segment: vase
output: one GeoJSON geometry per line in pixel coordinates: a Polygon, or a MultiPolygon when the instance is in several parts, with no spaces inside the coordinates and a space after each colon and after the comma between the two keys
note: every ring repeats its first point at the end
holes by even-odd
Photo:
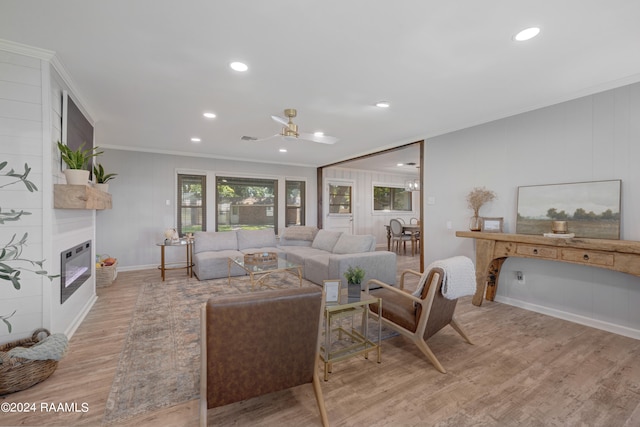
{"type": "Polygon", "coordinates": [[[481,219],[479,216],[475,215],[470,218],[469,227],[470,231],[480,231],[481,229],[481,219]]]}
{"type": "Polygon", "coordinates": [[[64,172],[67,184],[70,185],[87,185],[89,180],[89,171],[81,169],[65,169],[64,172]]]}
{"type": "Polygon", "coordinates": [[[348,286],[348,302],[351,302],[360,301],[361,291],[361,286],[360,284],[350,283],[349,281],[348,286]]]}
{"type": "Polygon", "coordinates": [[[109,185],[108,183],[98,183],[94,184],[94,186],[95,188],[103,192],[108,193],[109,185]]]}

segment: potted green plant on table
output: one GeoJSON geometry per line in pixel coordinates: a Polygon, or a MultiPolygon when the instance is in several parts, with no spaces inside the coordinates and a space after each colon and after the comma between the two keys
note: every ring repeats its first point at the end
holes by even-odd
{"type": "Polygon", "coordinates": [[[94,175],[96,182],[95,187],[101,191],[108,192],[108,181],[114,179],[117,175],[116,173],[112,173],[106,174],[103,165],[98,163],[98,164],[94,165],[93,169],[94,175]]]}
{"type": "Polygon", "coordinates": [[[365,275],[365,271],[361,267],[357,266],[350,266],[344,274],[344,276],[347,280],[348,284],[348,299],[350,302],[360,300],[361,288],[361,284],[363,280],[365,275]]]}
{"type": "Polygon", "coordinates": [[[97,146],[90,149],[84,149],[85,143],[83,142],[77,150],[73,150],[69,146],[59,141],[58,140],[57,145],[60,151],[62,159],[65,163],[67,167],[64,171],[67,183],[71,185],[85,185],[88,183],[90,170],[88,168],[91,158],[95,157],[103,153],[97,146]]]}

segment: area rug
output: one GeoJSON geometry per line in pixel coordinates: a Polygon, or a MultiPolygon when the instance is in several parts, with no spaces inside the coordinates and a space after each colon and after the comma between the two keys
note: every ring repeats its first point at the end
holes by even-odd
{"type": "MultiPolygon", "coordinates": [[[[174,280],[145,284],[141,287],[114,379],[107,401],[103,420],[104,424],[114,424],[146,412],[183,403],[199,397],[200,350],[199,346],[200,320],[199,306],[211,297],[252,292],[249,277],[235,277],[229,285],[228,279],[201,281],[194,279],[174,280]]],[[[278,287],[299,287],[299,279],[287,273],[275,277],[278,287]]],[[[395,334],[391,331],[383,330],[383,339],[395,334]]],[[[310,282],[303,281],[303,286],[317,286],[310,282]]]]}

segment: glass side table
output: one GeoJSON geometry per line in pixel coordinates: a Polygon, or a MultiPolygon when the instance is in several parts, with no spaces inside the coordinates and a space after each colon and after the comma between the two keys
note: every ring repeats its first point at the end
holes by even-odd
{"type": "Polygon", "coordinates": [[[370,352],[375,351],[377,355],[377,363],[381,363],[381,322],[378,322],[377,337],[375,341],[369,335],[369,304],[377,304],[381,311],[382,300],[361,292],[360,300],[349,299],[345,289],[341,289],[340,303],[329,303],[325,304],[324,329],[324,336],[321,341],[320,352],[320,357],[324,364],[324,380],[328,381],[328,375],[332,370],[333,363],[363,354],[366,360],[370,352]],[[356,316],[361,318],[360,324],[354,323],[356,316]]]}
{"type": "Polygon", "coordinates": [[[158,267],[161,271],[162,281],[165,281],[165,272],[169,270],[186,269],[188,277],[193,277],[193,259],[192,257],[194,240],[191,240],[182,239],[178,241],[167,241],[155,244],[161,248],[161,263],[158,267]],[[186,248],[186,261],[183,263],[179,263],[165,264],[165,247],[182,247],[186,248]]]}

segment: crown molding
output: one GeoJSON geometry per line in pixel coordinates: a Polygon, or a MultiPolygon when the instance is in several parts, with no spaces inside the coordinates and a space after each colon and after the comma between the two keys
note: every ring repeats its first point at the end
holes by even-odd
{"type": "Polygon", "coordinates": [[[11,52],[13,53],[36,58],[47,61],[51,61],[55,54],[55,52],[48,50],[27,45],[3,39],[0,39],[0,49],[11,52]]]}
{"type": "Polygon", "coordinates": [[[15,54],[32,57],[46,62],[50,64],[58,74],[70,92],[79,107],[88,118],[92,125],[95,125],[94,115],[86,102],[80,94],[70,75],[62,63],[56,55],[56,52],[19,43],[3,39],[0,39],[0,49],[15,54]]]}

